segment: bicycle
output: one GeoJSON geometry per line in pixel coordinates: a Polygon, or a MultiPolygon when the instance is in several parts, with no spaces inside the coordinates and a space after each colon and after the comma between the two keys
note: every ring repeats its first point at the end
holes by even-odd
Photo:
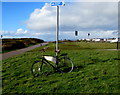
{"type": "Polygon", "coordinates": [[[70,72],[72,71],[74,67],[73,63],[70,59],[69,56],[68,58],[66,53],[64,54],[63,54],[55,56],[43,55],[40,61],[36,61],[36,62],[32,64],[31,71],[33,76],[36,77],[46,75],[47,77],[50,73],[55,72],[65,73],[70,72]]]}

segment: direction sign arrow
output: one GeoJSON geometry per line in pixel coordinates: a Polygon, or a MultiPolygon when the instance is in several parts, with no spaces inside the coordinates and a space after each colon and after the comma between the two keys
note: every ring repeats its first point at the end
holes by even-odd
{"type": "Polygon", "coordinates": [[[64,6],[66,4],[63,2],[51,2],[51,6],[64,6]]]}

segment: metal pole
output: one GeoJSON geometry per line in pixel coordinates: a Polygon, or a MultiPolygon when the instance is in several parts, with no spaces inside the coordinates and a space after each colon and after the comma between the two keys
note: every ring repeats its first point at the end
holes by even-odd
{"type": "Polygon", "coordinates": [[[57,6],[57,18],[56,31],[56,68],[58,65],[58,46],[59,34],[59,6],[57,6]]]}
{"type": "Polygon", "coordinates": [[[118,40],[117,43],[117,51],[119,49],[118,46],[118,40]]]}
{"type": "Polygon", "coordinates": [[[59,35],[59,6],[57,6],[57,18],[56,31],[56,56],[58,55],[58,51],[57,53],[58,49],[58,45],[59,35]]]}

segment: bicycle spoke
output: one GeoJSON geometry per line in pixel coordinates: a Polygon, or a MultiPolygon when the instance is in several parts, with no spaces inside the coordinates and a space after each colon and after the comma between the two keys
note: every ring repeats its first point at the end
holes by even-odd
{"type": "Polygon", "coordinates": [[[41,68],[40,67],[42,66],[42,62],[40,61],[33,63],[32,66],[31,70],[32,74],[34,77],[39,76],[42,74],[40,72],[41,68]]]}
{"type": "Polygon", "coordinates": [[[71,72],[73,69],[73,62],[68,58],[64,58],[60,59],[58,67],[62,72],[71,72]]]}
{"type": "Polygon", "coordinates": [[[38,62],[34,63],[33,64],[31,70],[33,76],[36,77],[46,75],[46,76],[50,74],[52,69],[51,68],[48,64],[41,61],[38,62]]]}

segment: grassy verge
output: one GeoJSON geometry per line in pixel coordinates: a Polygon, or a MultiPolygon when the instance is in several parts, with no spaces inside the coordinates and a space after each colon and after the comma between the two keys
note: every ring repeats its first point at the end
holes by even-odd
{"type": "MultiPolygon", "coordinates": [[[[59,73],[54,73],[46,77],[41,77],[33,78],[30,71],[31,66],[36,60],[40,60],[39,58],[41,57],[43,53],[39,52],[39,50],[44,47],[37,48],[25,53],[2,61],[2,70],[3,76],[2,74],[3,82],[3,94],[9,94],[9,93],[13,94],[17,93],[21,94],[25,93],[27,94],[50,93],[118,93],[119,89],[118,86],[118,61],[120,60],[118,57],[118,51],[113,51],[103,50],[101,49],[111,48],[115,48],[116,46],[115,44],[103,43],[95,43],[97,44],[91,43],[79,43],[81,42],[76,43],[72,42],[71,43],[67,42],[69,43],[61,43],[60,45],[61,51],[62,49],[61,53],[68,53],[68,55],[73,61],[75,63],[73,64],[79,68],[75,69],[74,70],[74,71],[70,73],[63,73],[65,74],[59,73]]],[[[45,54],[54,55],[55,44],[51,43],[47,45],[48,49],[47,49],[45,54]]]]}

